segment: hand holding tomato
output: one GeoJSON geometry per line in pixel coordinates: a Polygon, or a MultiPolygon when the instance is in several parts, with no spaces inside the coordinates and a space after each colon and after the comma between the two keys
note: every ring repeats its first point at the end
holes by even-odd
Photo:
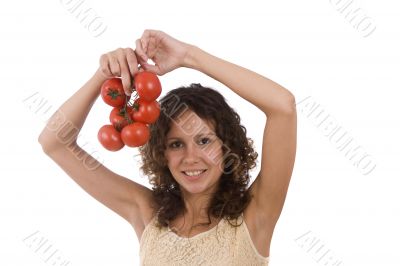
{"type": "Polygon", "coordinates": [[[108,150],[113,151],[117,151],[121,149],[126,145],[130,147],[138,147],[147,143],[150,137],[150,132],[148,125],[156,122],[160,113],[160,108],[159,104],[156,100],[161,93],[161,84],[157,76],[153,73],[145,71],[141,71],[134,75],[134,81],[133,91],[136,92],[133,96],[126,96],[124,90],[121,79],[114,77],[109,79],[104,82],[101,88],[101,95],[104,102],[113,107],[109,116],[109,120],[111,124],[102,126],[98,133],[99,142],[108,150]],[[132,99],[135,102],[131,104],[132,99]]]}
{"type": "Polygon", "coordinates": [[[110,79],[116,77],[121,77],[123,91],[129,96],[132,92],[132,77],[137,73],[141,71],[138,67],[138,61],[134,50],[130,48],[122,49],[124,48],[120,48],[102,55],[100,58],[100,68],[101,72],[105,77],[110,79]]]}
{"type": "Polygon", "coordinates": [[[179,67],[184,67],[185,59],[189,50],[193,46],[175,39],[172,37],[161,31],[153,30],[145,30],[140,39],[136,40],[136,48],[135,52],[141,66],[146,70],[157,74],[158,75],[163,75],[179,67]],[[150,58],[156,65],[151,65],[146,62],[150,58]]]}

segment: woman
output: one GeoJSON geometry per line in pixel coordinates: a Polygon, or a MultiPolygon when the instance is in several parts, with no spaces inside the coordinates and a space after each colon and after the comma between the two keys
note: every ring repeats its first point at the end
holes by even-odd
{"type": "Polygon", "coordinates": [[[274,229],[284,204],[295,160],[297,120],[294,95],[278,84],[258,74],[209,54],[198,47],[176,40],[162,31],[145,30],[141,38],[136,41],[136,49],[119,49],[100,56],[100,66],[91,79],[58,109],[49,121],[39,138],[44,151],[52,159],[79,185],[92,196],[128,221],[133,227],[140,242],[141,265],[268,265],[270,244],[274,229]],[[102,165],[93,170],[85,166],[76,154],[95,160],[77,145],[76,138],[67,142],[62,139],[63,133],[72,125],[79,131],[99,93],[102,84],[108,77],[121,76],[126,95],[131,95],[131,78],[136,72],[146,70],[161,76],[180,67],[185,67],[197,70],[215,79],[264,112],[267,117],[264,133],[260,171],[251,186],[247,188],[249,180],[248,170],[254,167],[257,156],[236,112],[227,105],[222,96],[215,90],[195,84],[170,91],[161,101],[161,115],[157,122],[151,126],[151,138],[148,144],[140,148],[143,162],[142,171],[151,177],[152,190],[114,173],[102,165]],[[156,65],[148,64],[150,58],[156,65]]]}

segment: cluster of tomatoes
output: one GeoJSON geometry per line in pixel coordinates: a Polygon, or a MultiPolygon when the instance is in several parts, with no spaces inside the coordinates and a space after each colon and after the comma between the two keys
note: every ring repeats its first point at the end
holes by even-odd
{"type": "Polygon", "coordinates": [[[133,92],[131,96],[127,96],[124,91],[121,78],[112,78],[107,80],[102,84],[101,91],[101,97],[105,103],[113,107],[110,113],[109,119],[111,124],[102,126],[98,132],[98,139],[104,148],[110,151],[117,151],[123,148],[125,145],[131,147],[138,147],[147,143],[150,137],[150,133],[148,125],[154,123],[158,119],[160,112],[160,108],[159,104],[156,100],[161,93],[161,84],[156,74],[147,71],[143,71],[134,75],[133,80],[133,92]]]}

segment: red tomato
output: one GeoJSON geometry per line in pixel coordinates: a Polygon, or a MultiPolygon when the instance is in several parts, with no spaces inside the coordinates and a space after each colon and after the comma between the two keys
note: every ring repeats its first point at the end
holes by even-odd
{"type": "Polygon", "coordinates": [[[103,125],[98,132],[98,139],[104,148],[110,151],[117,151],[123,148],[124,147],[124,143],[122,142],[121,135],[113,126],[114,125],[103,125]]]}
{"type": "Polygon", "coordinates": [[[122,82],[120,78],[112,78],[107,80],[102,84],[101,91],[101,96],[104,102],[109,105],[115,107],[121,107],[124,105],[126,97],[123,87],[122,82]]]}
{"type": "Polygon", "coordinates": [[[133,123],[128,125],[122,129],[121,133],[121,137],[124,144],[130,147],[138,147],[143,145],[148,142],[148,141],[150,137],[150,132],[149,128],[144,124],[139,122],[135,122],[133,123]]]}
{"type": "Polygon", "coordinates": [[[132,118],[134,121],[141,122],[147,124],[151,124],[155,122],[159,116],[160,112],[160,106],[158,102],[156,101],[148,102],[140,98],[135,101],[131,115],[132,113],[132,118]]]}
{"type": "Polygon", "coordinates": [[[160,96],[161,92],[161,84],[156,74],[147,71],[143,71],[135,74],[134,78],[134,82],[135,88],[140,98],[141,98],[149,102],[151,102],[155,100],[160,96]]]}
{"type": "Polygon", "coordinates": [[[130,123],[131,119],[132,108],[128,106],[126,106],[126,109],[118,107],[114,107],[110,113],[109,118],[112,125],[119,131],[121,131],[123,127],[124,127],[130,123]]]}

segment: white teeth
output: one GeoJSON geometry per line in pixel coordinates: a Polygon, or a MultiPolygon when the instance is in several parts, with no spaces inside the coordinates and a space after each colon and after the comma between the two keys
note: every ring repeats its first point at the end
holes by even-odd
{"type": "Polygon", "coordinates": [[[196,176],[202,173],[204,170],[200,170],[198,171],[190,171],[188,172],[184,171],[185,174],[189,176],[196,176]]]}

